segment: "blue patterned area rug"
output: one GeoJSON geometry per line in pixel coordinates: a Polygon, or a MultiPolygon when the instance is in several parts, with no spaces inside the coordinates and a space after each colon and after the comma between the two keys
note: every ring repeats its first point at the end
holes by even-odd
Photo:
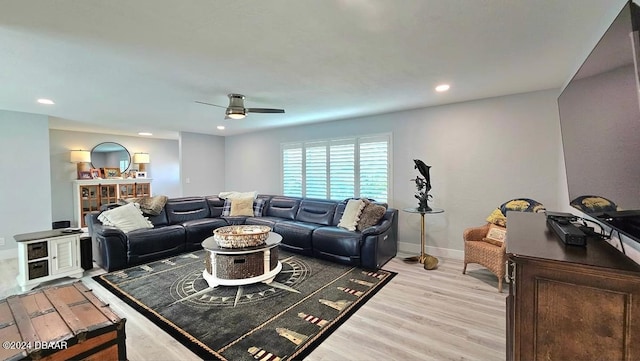
{"type": "Polygon", "coordinates": [[[97,281],[204,359],[211,360],[298,360],[304,358],[353,313],[394,277],[396,273],[384,270],[370,271],[279,251],[279,258],[283,269],[270,284],[260,283],[241,286],[219,286],[211,289],[201,275],[204,268],[205,251],[198,251],[135,267],[94,277],[97,281]]]}

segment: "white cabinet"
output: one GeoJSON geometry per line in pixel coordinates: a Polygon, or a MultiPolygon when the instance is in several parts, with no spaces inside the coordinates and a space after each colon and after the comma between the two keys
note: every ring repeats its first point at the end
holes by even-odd
{"type": "Polygon", "coordinates": [[[72,237],[60,237],[51,239],[48,243],[51,254],[51,274],[56,275],[71,271],[75,271],[79,265],[79,236],[74,236],[72,237]]]}
{"type": "Polygon", "coordinates": [[[81,278],[84,273],[80,263],[80,233],[71,234],[65,233],[61,230],[52,230],[18,235],[14,237],[18,244],[18,253],[19,273],[17,277],[17,282],[23,292],[28,290],[43,282],[65,277],[81,278]]]}

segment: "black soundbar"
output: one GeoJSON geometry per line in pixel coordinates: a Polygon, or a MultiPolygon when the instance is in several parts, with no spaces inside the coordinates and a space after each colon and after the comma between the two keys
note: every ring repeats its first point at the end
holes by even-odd
{"type": "Polygon", "coordinates": [[[574,225],[566,220],[561,219],[559,220],[552,217],[547,217],[547,224],[550,229],[555,232],[560,239],[565,245],[586,246],[586,236],[584,232],[583,232],[574,225]]]}

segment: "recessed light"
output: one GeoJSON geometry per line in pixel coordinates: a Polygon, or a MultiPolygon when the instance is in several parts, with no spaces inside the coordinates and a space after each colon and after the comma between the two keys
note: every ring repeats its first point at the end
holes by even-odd
{"type": "Polygon", "coordinates": [[[143,136],[152,136],[153,134],[149,132],[139,132],[138,135],[143,136]]]}
{"type": "Polygon", "coordinates": [[[52,100],[44,98],[41,98],[37,100],[38,103],[48,105],[53,105],[55,104],[52,100]]]}
{"type": "Polygon", "coordinates": [[[437,86],[436,85],[435,90],[438,92],[444,92],[450,89],[450,85],[448,84],[441,84],[437,86]]]}
{"type": "Polygon", "coordinates": [[[220,130],[224,130],[225,128],[225,126],[221,125],[217,126],[217,129],[220,130]]]}

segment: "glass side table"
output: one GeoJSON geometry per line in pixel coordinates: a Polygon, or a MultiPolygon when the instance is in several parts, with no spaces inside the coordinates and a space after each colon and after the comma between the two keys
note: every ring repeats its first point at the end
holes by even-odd
{"type": "Polygon", "coordinates": [[[425,252],[426,244],[425,214],[433,214],[444,213],[444,210],[439,208],[433,208],[430,210],[422,210],[415,207],[411,208],[404,208],[403,211],[410,213],[417,213],[421,215],[421,250],[419,256],[415,256],[404,258],[403,261],[407,263],[418,263],[423,264],[425,270],[431,270],[436,268],[439,261],[436,257],[429,255],[425,252]]]}

